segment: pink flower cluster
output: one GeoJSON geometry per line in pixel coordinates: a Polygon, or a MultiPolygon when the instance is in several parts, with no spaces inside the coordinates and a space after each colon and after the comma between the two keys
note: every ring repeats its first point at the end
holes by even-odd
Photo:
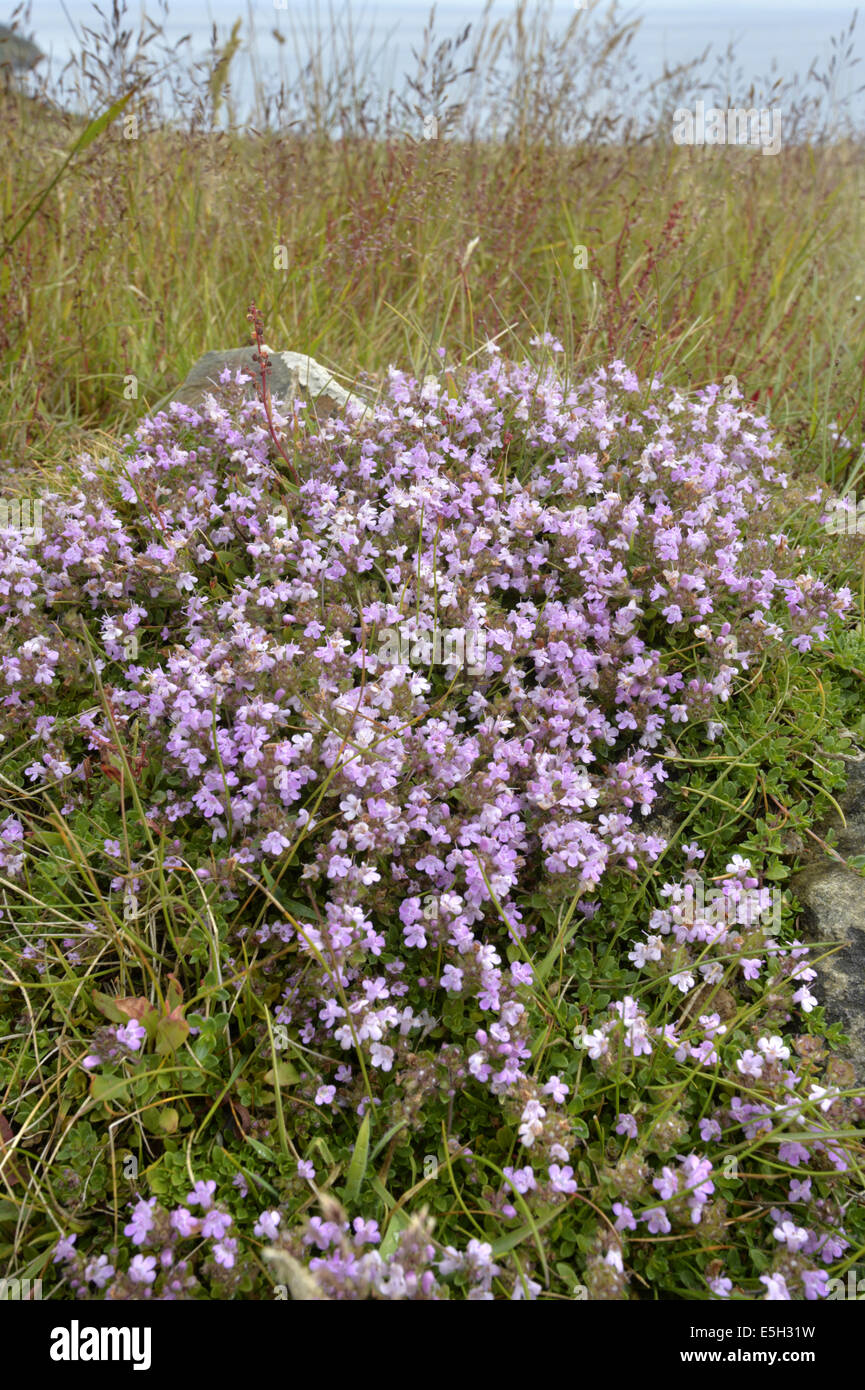
{"type": "MultiPolygon", "coordinates": [[[[708,723],[708,736],[750,662],[780,643],[808,651],[853,601],[810,575],[783,531],[784,478],[769,430],[713,386],[686,400],[614,363],[576,385],[494,356],[452,396],[442,375],[420,383],[392,369],[387,391],[363,423],[337,416],[297,433],[298,494],[284,490],[258,405],[182,407],[140,424],[120,463],[85,458],[74,493],[45,495],[42,539],[28,545],[12,531],[0,533],[0,732],[28,745],[23,773],[34,785],[61,786],[67,808],[88,805],[94,767],[148,767],[147,816],[151,830],[180,838],[202,884],[229,904],[248,894],[249,877],[284,869],[293,897],[316,901],[317,914],[271,911],[259,926],[236,921],[232,941],[270,955],[282,996],[274,1016],[325,1064],[298,1094],[320,1111],[365,1110],[369,1077],[377,1092],[410,1073],[416,1048],[444,1016],[472,1021],[446,1024],[432,1084],[459,1106],[462,1091],[480,1085],[515,1109],[522,1145],[543,1156],[541,1173],[512,1165],[511,1187],[569,1195],[575,1188],[563,1082],[530,1082],[533,913],[526,900],[532,887],[587,903],[607,878],[653,864],[666,844],[646,823],[665,777],[664,741],[684,723],[708,723]],[[444,626],[485,634],[483,674],[383,659],[379,633],[430,636],[444,626]],[[109,707],[94,707],[94,673],[104,685],[109,707]],[[63,717],[44,717],[45,702],[62,704],[63,717]]],[[[685,918],[672,884],[670,909],[656,912],[631,961],[681,996],[722,977],[736,925],[685,918]]],[[[653,1028],[636,994],[628,994],[582,1040],[599,1066],[622,1054],[637,1063],[662,1045],[703,1066],[716,1065],[724,1030],[714,1012],[685,1027],[653,1028]]],[[[770,970],[802,980],[795,1002],[807,1010],[809,969],[770,943],[741,962],[746,976],[770,970]]],[[[668,1171],[696,1221],[712,1182],[698,1157],[668,1171]]],[[[18,820],[0,826],[0,854],[16,873],[26,846],[18,820]]],[[[729,892],[765,910],[764,896],[734,864],[729,892]]],[[[113,891],[144,891],[126,881],[106,843],[113,891]]],[[[471,1276],[484,1294],[489,1260],[475,1250],[471,1276]]],[[[598,1256],[613,1276],[617,1254],[598,1256]]]]}

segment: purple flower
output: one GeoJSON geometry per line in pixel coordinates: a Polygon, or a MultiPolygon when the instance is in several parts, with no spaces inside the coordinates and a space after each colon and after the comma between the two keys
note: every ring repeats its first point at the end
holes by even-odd
{"type": "Polygon", "coordinates": [[[128,1270],[128,1276],[134,1283],[153,1284],[156,1278],[156,1257],[151,1255],[145,1256],[138,1254],[133,1257],[128,1270]]]}
{"type": "Polygon", "coordinates": [[[197,1234],[199,1229],[199,1219],[195,1217],[184,1207],[178,1207],[171,1213],[170,1224],[180,1235],[185,1237],[197,1234]]]}
{"type": "Polygon", "coordinates": [[[254,1235],[260,1238],[265,1238],[272,1242],[278,1238],[278,1227],[281,1219],[279,1211],[263,1211],[253,1228],[254,1235]]]}
{"type": "Polygon", "coordinates": [[[776,1240],[786,1245],[791,1254],[801,1249],[808,1242],[809,1234],[805,1228],[798,1228],[792,1221],[786,1220],[774,1228],[773,1233],[776,1240]]]}
{"type": "Polygon", "coordinates": [[[237,1240],[233,1238],[227,1238],[213,1246],[213,1252],[216,1262],[227,1269],[233,1268],[235,1262],[237,1247],[237,1240]]]}
{"type": "Polygon", "coordinates": [[[518,1193],[524,1194],[537,1187],[533,1168],[529,1164],[519,1169],[507,1166],[503,1169],[504,1175],[518,1193]]]}
{"type": "Polygon", "coordinates": [[[130,1237],[134,1245],[141,1245],[146,1241],[155,1222],[154,1209],[156,1202],[156,1197],[146,1200],[140,1198],[134,1208],[131,1219],[124,1227],[124,1234],[130,1237]]]}
{"type": "Polygon", "coordinates": [[[146,1029],[133,1018],[126,1024],[115,1029],[117,1040],[136,1052],[148,1035],[146,1029]]]}
{"type": "Polygon", "coordinates": [[[653,1185],[659,1193],[663,1200],[669,1200],[675,1195],[678,1189],[678,1176],[670,1167],[663,1167],[661,1177],[656,1177],[653,1181],[653,1185]]]}
{"type": "Polygon", "coordinates": [[[544,1093],[551,1096],[555,1102],[560,1104],[564,1102],[570,1090],[569,1086],[560,1080],[558,1076],[552,1076],[546,1083],[543,1088],[544,1093]]]}
{"type": "Polygon", "coordinates": [[[618,1231],[629,1230],[637,1230],[636,1221],[629,1206],[615,1201],[612,1208],[613,1212],[616,1217],[615,1228],[618,1231]]]}
{"type": "Polygon", "coordinates": [[[197,1205],[206,1210],[211,1207],[213,1196],[216,1190],[216,1182],[212,1180],[200,1181],[195,1182],[193,1189],[186,1197],[187,1204],[192,1206],[197,1205]]]}
{"type": "Polygon", "coordinates": [[[801,1163],[810,1161],[810,1151],[798,1141],[789,1141],[779,1146],[778,1154],[781,1161],[796,1167],[801,1163]]]}
{"type": "Polygon", "coordinates": [[[231,1216],[214,1208],[207,1212],[202,1222],[201,1233],[203,1237],[220,1240],[231,1225],[231,1216]]]}
{"type": "Polygon", "coordinates": [[[553,1163],[549,1168],[550,1183],[554,1190],[566,1194],[571,1194],[577,1191],[577,1185],[573,1177],[573,1168],[569,1165],[562,1166],[553,1163]]]}
{"type": "Polygon", "coordinates": [[[761,1275],[760,1280],[766,1287],[765,1301],[789,1301],[791,1297],[783,1275],[778,1273],[767,1275],[761,1275]]]}
{"type": "Polygon", "coordinates": [[[763,1070],[764,1060],[761,1056],[750,1049],[747,1049],[736,1063],[737,1069],[742,1075],[752,1077],[758,1079],[762,1076],[763,1070]]]}
{"type": "Polygon", "coordinates": [[[671,1226],[666,1214],[662,1207],[656,1207],[648,1210],[644,1213],[642,1219],[647,1223],[650,1234],[667,1234],[671,1230],[671,1226]]]}
{"type": "Polygon", "coordinates": [[[805,1298],[808,1302],[827,1297],[829,1292],[828,1284],[829,1278],[827,1271],[806,1269],[801,1272],[805,1298]]]}
{"type": "Polygon", "coordinates": [[[461,991],[463,987],[463,971],[459,968],[449,964],[444,967],[443,974],[439,984],[447,991],[457,993],[461,991]]]}
{"type": "Polygon", "coordinates": [[[290,841],[278,831],[271,831],[262,841],[262,849],[270,856],[275,857],[281,854],[290,847],[290,841]]]}
{"type": "Polygon", "coordinates": [[[85,1267],[84,1277],[87,1282],[96,1284],[97,1288],[102,1289],[114,1273],[114,1267],[103,1253],[95,1260],[90,1261],[85,1267]]]}
{"type": "Polygon", "coordinates": [[[375,1220],[365,1220],[359,1216],[353,1220],[354,1240],[355,1245],[376,1244],[381,1240],[378,1224],[375,1220]]]}

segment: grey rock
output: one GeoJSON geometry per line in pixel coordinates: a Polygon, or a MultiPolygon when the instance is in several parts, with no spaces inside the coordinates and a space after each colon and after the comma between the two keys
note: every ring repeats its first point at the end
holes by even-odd
{"type": "MultiPolygon", "coordinates": [[[[657,795],[648,816],[637,816],[635,826],[641,833],[664,838],[675,852],[676,838],[690,809],[684,799],[676,796],[675,792],[664,788],[657,795]]],[[[687,842],[687,833],[683,838],[687,842]]]]}
{"type": "MultiPolygon", "coordinates": [[[[844,864],[825,856],[792,876],[791,889],[803,906],[802,928],[804,937],[827,945],[811,947],[819,977],[818,994],[830,1022],[840,1021],[851,1040],[851,1057],[859,1082],[865,1081],[865,880],[844,864]]],[[[823,839],[830,828],[837,831],[836,852],[846,859],[865,853],[865,756],[845,759],[848,775],[846,787],[837,799],[846,819],[846,828],[836,813],[818,829],[823,839]]]]}
{"type": "MultiPolygon", "coordinates": [[[[306,397],[314,404],[315,415],[322,420],[352,404],[356,405],[363,416],[367,410],[367,403],[361,397],[346,390],[328,370],[308,355],[294,352],[280,352],[266,347],[270,362],[268,385],[272,399],[283,403],[306,397]]],[[[239,370],[251,378],[243,388],[248,399],[259,395],[260,370],[253,360],[257,349],[251,347],[209,352],[203,355],[192,368],[172,399],[188,405],[200,405],[209,393],[220,394],[219,376],[227,366],[234,377],[239,370]]]]}
{"type": "Polygon", "coordinates": [[[0,69],[19,71],[31,69],[45,57],[35,44],[5,25],[0,24],[0,69]]]}
{"type": "MultiPolygon", "coordinates": [[[[800,924],[803,939],[809,941],[818,978],[812,987],[825,1008],[828,1022],[840,1022],[851,1041],[850,1056],[858,1081],[865,1084],[865,879],[841,861],[865,854],[865,754],[845,758],[847,784],[836,797],[844,818],[834,811],[814,829],[823,841],[832,830],[836,859],[807,836],[801,848],[800,862],[805,864],[791,879],[790,888],[803,908],[800,924]]],[[[687,813],[687,804],[666,790],[658,797],[650,815],[642,821],[640,828],[673,841],[687,813]]]]}
{"type": "Polygon", "coordinates": [[[846,758],[847,780],[846,787],[838,800],[844,815],[845,825],[834,811],[826,825],[838,831],[836,849],[845,859],[865,853],[865,755],[855,758],[846,758]]]}
{"type": "Polygon", "coordinates": [[[825,944],[811,946],[820,983],[817,993],[825,1007],[829,1022],[840,1021],[851,1039],[851,1059],[860,1080],[865,1080],[865,881],[853,871],[840,864],[812,866],[793,877],[791,886],[796,897],[804,906],[803,937],[825,944]]]}

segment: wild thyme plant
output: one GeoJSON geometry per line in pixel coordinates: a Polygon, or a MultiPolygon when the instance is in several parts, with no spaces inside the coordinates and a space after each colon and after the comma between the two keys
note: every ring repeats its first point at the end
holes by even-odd
{"type": "Polygon", "coordinates": [[[698,839],[673,847],[656,817],[682,748],[718,748],[731,713],[769,663],[810,660],[842,626],[853,596],[816,575],[785,525],[787,481],[769,425],[714,385],[686,398],[615,363],[570,385],[552,368],[562,345],[546,339],[547,367],[505,362],[490,343],[485,366],[457,378],[444,366],[421,382],[395,369],[370,417],[307,418],[285,439],[300,490],[287,489],[270,437],[288,421],[237,394],[142,421],[118,458],[83,457],[73,492],[45,492],[41,538],[0,537],[2,775],[13,807],[2,826],[4,996],[23,987],[52,1000],[29,1024],[56,1047],[65,1085],[59,1136],[43,1136],[39,1102],[21,1069],[5,1075],[18,1127],[46,1144],[60,1178],[40,1188],[35,1153],[16,1147],[17,1180],[39,1187],[39,1209],[61,1237],[54,1256],[72,1297],[269,1296],[281,1261],[322,1298],[722,1297],[818,1299],[855,1244],[862,1099],[811,1025],[821,1022],[809,956],[751,852],[712,859],[698,839]],[[440,630],[484,634],[482,670],[423,656],[440,630]],[[724,886],[698,913],[689,907],[700,872],[724,886]],[[121,1191],[114,1150],[138,1154],[121,1191]],[[619,910],[635,891],[646,903],[640,921],[619,910]],[[75,1172],[89,1154],[90,1194],[75,1172]],[[115,1209],[123,1239],[100,1212],[115,1209]]]}

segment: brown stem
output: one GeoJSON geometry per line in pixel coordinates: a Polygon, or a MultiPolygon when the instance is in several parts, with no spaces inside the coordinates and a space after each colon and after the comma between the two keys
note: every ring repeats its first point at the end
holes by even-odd
{"type": "Polygon", "coordinates": [[[299,478],[278,436],[272,416],[270,393],[267,384],[267,376],[270,371],[269,358],[263,347],[263,323],[254,302],[252,302],[247,316],[252,326],[257,348],[255,359],[260,367],[261,389],[260,398],[264,407],[269,431],[273,442],[278,452],[284,461],[295,484],[299,486],[299,478]]]}

